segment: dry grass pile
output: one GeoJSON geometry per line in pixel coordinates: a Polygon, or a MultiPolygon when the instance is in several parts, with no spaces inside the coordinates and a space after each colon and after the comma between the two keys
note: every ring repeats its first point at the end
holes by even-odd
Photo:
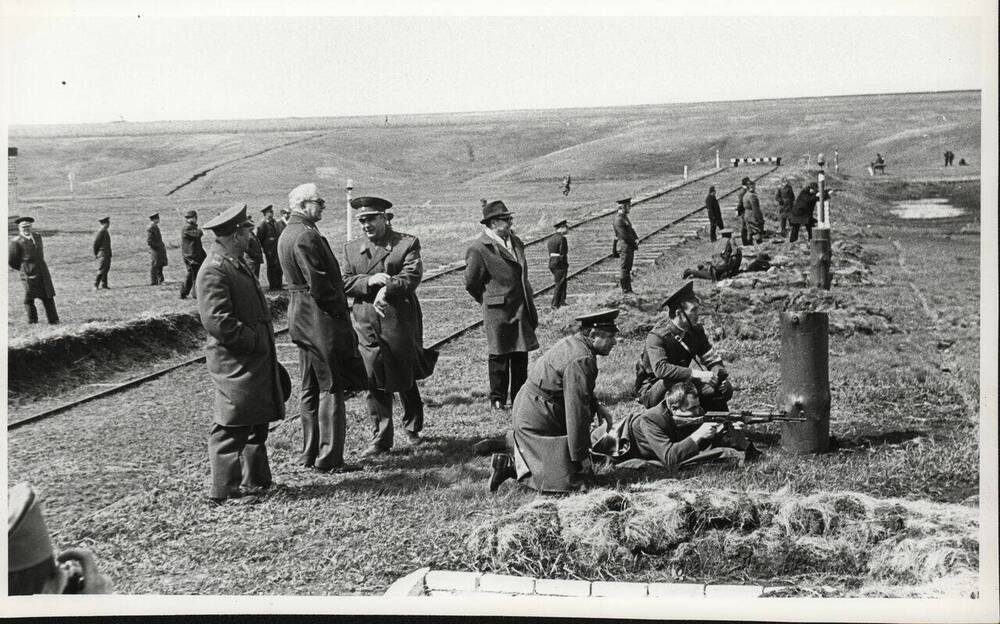
{"type": "Polygon", "coordinates": [[[804,497],[789,491],[748,493],[730,490],[687,489],[675,482],[662,482],[619,490],[599,490],[558,499],[540,499],[518,510],[478,526],[467,542],[470,553],[482,569],[537,575],[541,569],[584,578],[614,578],[625,575],[718,582],[835,581],[843,591],[890,591],[894,587],[908,588],[903,593],[939,582],[961,595],[970,588],[962,579],[975,579],[978,567],[978,508],[898,499],[879,499],[855,492],[824,492],[804,497]]]}

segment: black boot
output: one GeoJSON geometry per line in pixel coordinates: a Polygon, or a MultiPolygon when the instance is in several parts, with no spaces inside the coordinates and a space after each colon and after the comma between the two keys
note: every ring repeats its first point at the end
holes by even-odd
{"type": "Polygon", "coordinates": [[[508,450],[505,436],[497,438],[485,439],[474,444],[473,449],[476,456],[489,456],[496,453],[506,453],[508,450]]]}
{"type": "Polygon", "coordinates": [[[492,472],[489,483],[489,490],[491,493],[496,491],[503,482],[511,478],[516,478],[516,473],[513,463],[513,458],[508,453],[497,453],[492,456],[491,461],[492,472]]]}

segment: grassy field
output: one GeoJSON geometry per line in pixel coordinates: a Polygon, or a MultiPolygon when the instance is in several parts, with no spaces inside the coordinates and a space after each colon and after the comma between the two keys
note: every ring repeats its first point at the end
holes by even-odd
{"type": "MultiPolygon", "coordinates": [[[[396,203],[396,228],[421,236],[427,268],[459,260],[466,242],[478,235],[479,198],[502,199],[518,214],[516,228],[523,238],[546,232],[556,218],[577,218],[620,198],[679,179],[686,164],[692,172],[714,167],[716,148],[723,158],[780,154],[789,165],[823,150],[829,161],[837,149],[842,173],[861,175],[877,150],[887,157],[890,175],[954,175],[978,173],[980,93],[962,92],[566,110],[393,117],[387,126],[372,118],[156,123],[11,128],[11,144],[18,146],[19,212],[37,217],[36,228],[43,234],[64,327],[26,326],[20,305],[10,310],[7,327],[12,344],[76,330],[83,323],[193,310],[193,304],[176,299],[184,272],[179,250],[180,214],[193,207],[204,220],[239,200],[255,211],[268,204],[283,205],[289,189],[305,181],[316,181],[336,206],[347,178],[354,180],[354,195],[377,194],[396,203]],[[103,215],[112,215],[113,258],[109,292],[93,292],[92,237],[103,215]],[[149,287],[144,231],[152,211],[158,211],[170,262],[164,287],[149,287]],[[972,166],[944,169],[939,155],[948,147],[972,166]],[[569,173],[574,179],[570,196],[561,195],[561,179],[569,173]],[[168,196],[171,191],[207,169],[209,173],[168,196]],[[67,173],[76,173],[74,195],[69,192],[67,173]]],[[[331,210],[320,226],[336,249],[346,235],[342,211],[331,210]]],[[[20,301],[22,287],[15,273],[8,272],[8,301],[20,301]]]]}

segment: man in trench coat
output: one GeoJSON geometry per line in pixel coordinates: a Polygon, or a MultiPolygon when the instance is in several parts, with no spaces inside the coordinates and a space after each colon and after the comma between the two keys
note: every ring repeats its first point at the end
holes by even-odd
{"type": "Polygon", "coordinates": [[[49,324],[58,324],[59,320],[54,299],[55,292],[51,277],[45,260],[42,239],[40,235],[31,231],[34,220],[31,216],[22,216],[15,220],[20,234],[9,241],[8,267],[20,271],[20,277],[24,285],[25,293],[23,302],[27,313],[28,323],[38,323],[38,315],[34,300],[41,298],[49,324]]]}
{"type": "Polygon", "coordinates": [[[764,218],[756,190],[755,183],[751,181],[748,185],[747,190],[742,199],[744,210],[743,216],[748,230],[748,237],[754,245],[763,243],[764,226],[765,228],[764,218]]]}
{"type": "Polygon", "coordinates": [[[213,420],[208,437],[208,443],[212,483],[208,499],[218,503],[263,491],[273,484],[265,443],[268,436],[268,423],[283,418],[285,397],[276,352],[271,315],[267,300],[243,259],[249,239],[253,234],[253,223],[246,217],[246,204],[237,204],[206,223],[205,228],[213,231],[216,239],[198,273],[196,283],[199,317],[207,333],[206,348],[207,368],[216,387],[213,420]]]}
{"type": "Polygon", "coordinates": [[[288,196],[291,213],[288,224],[277,241],[277,253],[283,273],[288,279],[289,304],[288,313],[289,337],[298,346],[301,376],[300,411],[303,434],[303,445],[299,463],[321,471],[346,472],[357,467],[343,463],[346,430],[345,395],[347,391],[367,389],[367,379],[351,320],[339,263],[325,237],[320,234],[316,224],[322,217],[325,206],[315,184],[307,183],[294,188],[288,196]]]}
{"type": "Polygon", "coordinates": [[[163,269],[168,263],[166,249],[159,226],[160,217],[157,212],[149,216],[150,223],[147,227],[147,245],[149,249],[150,257],[150,285],[156,286],[164,283],[163,269]]]}
{"type": "Polygon", "coordinates": [[[495,409],[504,409],[509,395],[512,401],[527,376],[529,352],[538,348],[535,332],[539,321],[529,280],[523,242],[511,231],[513,215],[501,201],[493,201],[483,207],[483,233],[466,251],[466,266],[464,274],[466,289],[476,302],[482,305],[489,354],[488,367],[491,406],[495,409]]]}
{"type": "MultiPolygon", "coordinates": [[[[591,423],[595,416],[599,416],[610,430],[613,416],[595,399],[594,390],[598,372],[596,356],[607,356],[616,344],[617,327],[614,322],[619,310],[606,310],[576,318],[580,323],[579,331],[560,340],[533,363],[526,382],[518,393],[512,411],[513,428],[505,438],[506,452],[497,452],[491,459],[492,472],[489,487],[492,493],[508,478],[515,478],[521,483],[539,492],[567,492],[579,489],[593,476],[589,451],[591,446],[591,423]]],[[[485,450],[499,450],[495,439],[477,443],[475,450],[480,455],[485,450]]]]}
{"type": "Polygon", "coordinates": [[[100,227],[95,236],[93,244],[93,251],[97,264],[97,270],[94,285],[95,291],[99,288],[105,289],[109,289],[108,278],[112,255],[111,240],[109,231],[110,217],[104,217],[99,219],[100,227]]]}
{"type": "Polygon", "coordinates": [[[367,405],[372,424],[371,444],[364,455],[386,454],[393,445],[392,403],[394,393],[398,393],[403,407],[403,428],[410,446],[420,444],[424,413],[417,381],[431,375],[439,353],[423,348],[422,313],[416,291],[422,279],[423,271],[419,241],[416,237],[394,230],[391,225],[391,202],[377,197],[359,197],[351,200],[351,205],[366,237],[344,245],[343,277],[346,294],[353,299],[352,314],[360,352],[368,375],[367,405]]]}
{"type": "Polygon", "coordinates": [[[705,203],[710,229],[709,233],[711,242],[717,241],[717,230],[725,228],[720,205],[716,196],[716,190],[714,186],[710,186],[705,199],[705,203]]]}

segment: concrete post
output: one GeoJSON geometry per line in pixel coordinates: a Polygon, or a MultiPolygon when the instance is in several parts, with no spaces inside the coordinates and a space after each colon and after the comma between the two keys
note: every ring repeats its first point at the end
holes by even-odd
{"type": "Polygon", "coordinates": [[[721,168],[720,159],[720,154],[718,149],[716,149],[716,169],[720,169],[721,168]]]}
{"type": "Polygon", "coordinates": [[[817,227],[813,229],[810,252],[809,287],[825,290],[830,290],[832,279],[830,270],[832,254],[831,249],[831,230],[827,227],[817,227]]]}
{"type": "Polygon", "coordinates": [[[345,215],[346,227],[346,237],[345,242],[351,240],[352,228],[352,223],[351,204],[353,185],[352,180],[348,179],[345,186],[346,198],[346,211],[345,215]]]}
{"type": "Polygon", "coordinates": [[[8,215],[18,215],[18,182],[16,161],[18,156],[18,148],[14,147],[8,146],[8,215]]]}
{"type": "Polygon", "coordinates": [[[688,178],[688,166],[686,165],[684,165],[684,171],[683,176],[684,180],[687,180],[688,178]]]}
{"type": "Polygon", "coordinates": [[[781,386],[776,404],[791,416],[805,416],[808,420],[804,422],[782,422],[781,444],[784,450],[796,454],[820,453],[829,450],[829,424],[831,401],[829,386],[828,357],[828,315],[824,312],[783,312],[780,316],[782,341],[781,356],[781,386]]]}

